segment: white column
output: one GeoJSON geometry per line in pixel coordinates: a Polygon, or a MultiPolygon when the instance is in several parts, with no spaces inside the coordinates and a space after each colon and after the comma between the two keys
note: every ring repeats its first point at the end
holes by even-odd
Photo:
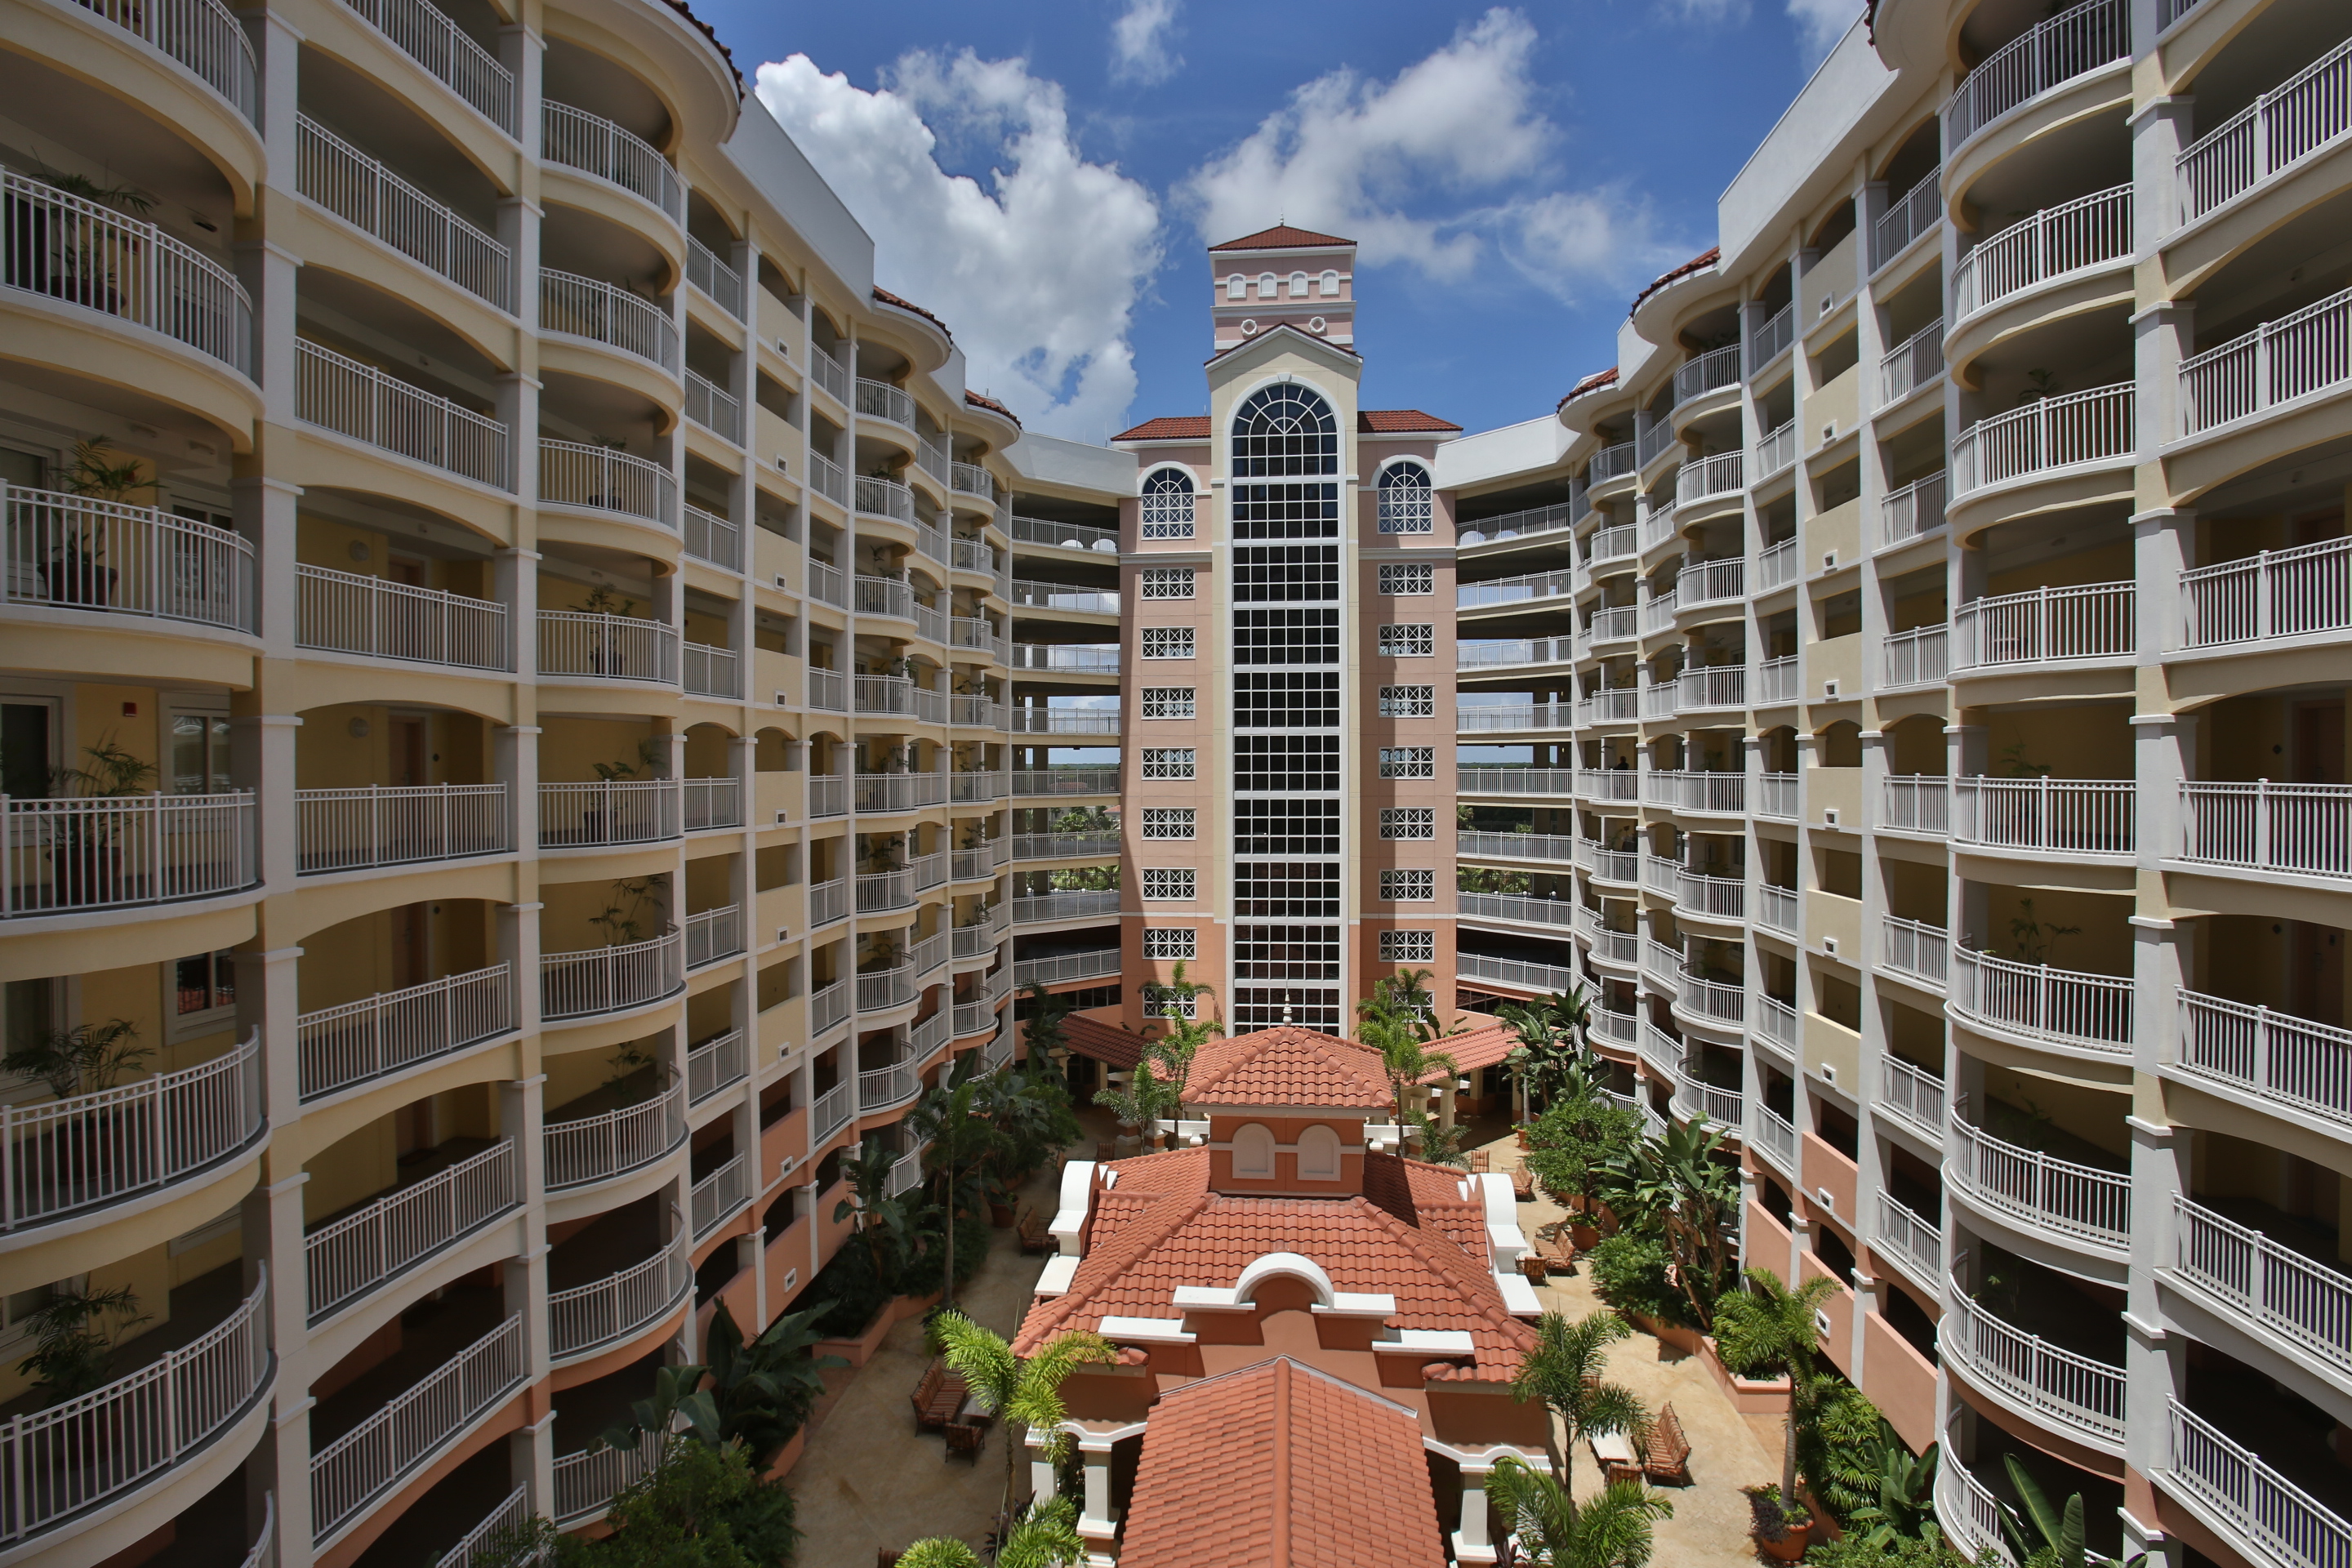
{"type": "Polygon", "coordinates": [[[1455,1563],[1465,1565],[1493,1563],[1500,1559],[1492,1533],[1487,1500],[1483,1487],[1494,1466],[1490,1460],[1463,1460],[1460,1465],[1462,1486],[1460,1504],[1460,1527],[1452,1537],[1455,1563]]]}
{"type": "Polygon", "coordinates": [[[1092,1542],[1108,1543],[1116,1531],[1117,1524],[1110,1500],[1110,1467],[1113,1445],[1109,1439],[1099,1439],[1081,1435],[1076,1444],[1084,1465],[1084,1502],[1076,1528],[1080,1535],[1092,1542]]]}

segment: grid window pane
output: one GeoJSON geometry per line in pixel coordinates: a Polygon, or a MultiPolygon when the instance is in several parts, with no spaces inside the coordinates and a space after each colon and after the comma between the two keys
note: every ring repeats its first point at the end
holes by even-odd
{"type": "Polygon", "coordinates": [[[1141,500],[1140,532],[1143,539],[1182,539],[1193,536],[1194,492],[1190,477],[1175,469],[1160,469],[1145,481],[1141,500]]]}
{"type": "Polygon", "coordinates": [[[1196,898],[1196,869],[1189,868],[1145,868],[1142,872],[1142,899],[1155,901],[1191,901],[1196,898]]]}
{"type": "Polygon", "coordinates": [[[1380,932],[1380,957],[1384,963],[1423,963],[1435,962],[1435,932],[1431,930],[1391,930],[1380,932]]]}
{"type": "Polygon", "coordinates": [[[1337,988],[1308,986],[1248,985],[1235,987],[1233,1028],[1239,1033],[1288,1023],[1299,1027],[1328,1031],[1340,1027],[1342,1008],[1337,988]]]}
{"type": "Polygon", "coordinates": [[[1434,870],[1423,868],[1383,868],[1380,874],[1380,896],[1383,901],[1429,901],[1434,899],[1434,870]]]}
{"type": "Polygon", "coordinates": [[[1149,567],[1140,572],[1140,597],[1144,599],[1192,599],[1196,591],[1196,571],[1190,567],[1149,567]]]}
{"type": "Polygon", "coordinates": [[[1338,473],[1338,426],[1329,405],[1313,391],[1291,382],[1265,387],[1247,398],[1234,416],[1232,440],[1233,473],[1244,478],[1329,475],[1338,473]]]}
{"type": "Polygon", "coordinates": [[[1339,787],[1339,737],[1310,735],[1239,735],[1234,738],[1234,787],[1238,792],[1334,792],[1339,787]]]}
{"type": "Polygon", "coordinates": [[[1432,778],[1435,777],[1434,747],[1413,747],[1381,748],[1380,756],[1380,773],[1383,778],[1432,778]]]}
{"type": "Polygon", "coordinates": [[[1433,624],[1390,624],[1378,627],[1378,652],[1384,657],[1426,657],[1433,654],[1433,624]]]}
{"type": "Polygon", "coordinates": [[[1147,1016],[1192,1019],[1197,1016],[1198,994],[1181,994],[1171,988],[1146,983],[1140,989],[1142,1005],[1147,1016]]]}
{"type": "Polygon", "coordinates": [[[1195,652],[1195,628],[1189,626],[1160,627],[1141,627],[1141,657],[1145,658],[1192,658],[1195,652]]]}
{"type": "Polygon", "coordinates": [[[1145,720],[1164,719],[1195,719],[1195,689],[1191,687],[1145,687],[1141,689],[1142,716],[1145,720]]]}
{"type": "Polygon", "coordinates": [[[1339,803],[1335,800],[1238,798],[1235,802],[1234,852],[1241,855],[1337,855],[1339,851],[1339,803]]]}
{"type": "Polygon", "coordinates": [[[1234,915],[1239,918],[1331,918],[1339,915],[1339,867],[1332,862],[1239,860],[1234,865],[1235,889],[1234,915]]]}
{"type": "Polygon", "coordinates": [[[1426,563],[1384,563],[1378,567],[1378,590],[1381,595],[1394,596],[1432,595],[1434,591],[1433,566],[1426,563]]]}
{"type": "Polygon", "coordinates": [[[1234,676],[1235,729],[1337,729],[1339,725],[1339,674],[1318,671],[1286,673],[1238,671],[1234,676]]]}
{"type": "Polygon", "coordinates": [[[1190,808],[1147,808],[1142,811],[1141,838],[1148,840],[1190,840],[1195,837],[1196,810],[1190,808]]]}
{"type": "Polygon", "coordinates": [[[1142,931],[1143,957],[1147,959],[1192,961],[1197,958],[1195,928],[1145,927],[1142,931]]]}
{"type": "Polygon", "coordinates": [[[1431,480],[1427,470],[1415,463],[1399,463],[1384,470],[1380,477],[1378,498],[1378,532],[1390,535],[1430,533],[1433,530],[1433,510],[1431,480]]]}
{"type": "Polygon", "coordinates": [[[1338,549],[1337,545],[1236,546],[1234,550],[1234,595],[1237,603],[1320,603],[1336,601],[1339,596],[1338,549]]]}
{"type": "Polygon", "coordinates": [[[1336,665],[1339,661],[1339,612],[1336,608],[1242,609],[1234,613],[1234,662],[1239,665],[1336,665]]]}
{"type": "Polygon", "coordinates": [[[1434,837],[1434,812],[1433,808],[1400,807],[1385,807],[1381,810],[1381,837],[1390,840],[1433,840],[1434,837]]]}
{"type": "Polygon", "coordinates": [[[1192,748],[1142,748],[1141,776],[1146,779],[1193,779],[1196,775],[1196,750],[1192,748]]]}
{"type": "Polygon", "coordinates": [[[1408,685],[1404,686],[1384,686],[1380,689],[1379,711],[1381,717],[1434,717],[1434,687],[1430,685],[1408,685]]]}
{"type": "Polygon", "coordinates": [[[1234,927],[1234,976],[1241,980],[1336,980],[1339,978],[1340,928],[1331,925],[1241,925],[1234,927]]]}
{"type": "Polygon", "coordinates": [[[1339,506],[1336,485],[1328,483],[1236,484],[1230,489],[1234,539],[1334,539],[1339,533],[1339,506]]]}

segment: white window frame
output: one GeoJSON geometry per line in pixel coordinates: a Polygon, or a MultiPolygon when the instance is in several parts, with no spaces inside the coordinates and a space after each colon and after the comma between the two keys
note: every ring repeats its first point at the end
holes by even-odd
{"type": "Polygon", "coordinates": [[[1379,689],[1379,716],[1391,718],[1434,718],[1434,684],[1411,685],[1385,685],[1379,689]]]}
{"type": "Polygon", "coordinates": [[[1179,687],[1140,687],[1141,717],[1148,721],[1159,720],[1191,721],[1197,717],[1197,688],[1190,686],[1179,687]]]}
{"type": "Polygon", "coordinates": [[[1433,779],[1435,775],[1435,748],[1431,746],[1381,747],[1379,763],[1380,777],[1396,779],[1433,779]]]}
{"type": "Polygon", "coordinates": [[[1146,901],[1191,903],[1197,900],[1197,868],[1144,868],[1141,873],[1141,898],[1146,901]]]}
{"type": "Polygon", "coordinates": [[[1197,595],[1197,569],[1191,567],[1142,567],[1139,579],[1139,598],[1147,600],[1192,600],[1197,595]]]}
{"type": "Polygon", "coordinates": [[[1197,775],[1197,748],[1142,748],[1141,776],[1147,780],[1170,779],[1194,779],[1197,775]],[[1181,756],[1180,762],[1172,760],[1181,756]]]}
{"type": "Polygon", "coordinates": [[[1192,927],[1148,927],[1142,928],[1142,956],[1148,960],[1176,961],[1192,961],[1197,959],[1197,930],[1192,927]]]}
{"type": "Polygon", "coordinates": [[[1391,658],[1434,657],[1434,623],[1396,623],[1381,625],[1377,632],[1377,649],[1380,656],[1391,658]]]}
{"type": "Polygon", "coordinates": [[[1381,807],[1380,812],[1380,836],[1383,840],[1404,841],[1433,841],[1435,837],[1435,813],[1433,807],[1381,807]]]}
{"type": "Polygon", "coordinates": [[[1435,895],[1435,873],[1433,868],[1384,868],[1380,870],[1380,900],[1384,903],[1433,901],[1435,895]]]}
{"type": "Polygon", "coordinates": [[[1321,274],[1320,286],[1321,298],[1338,298],[1340,291],[1340,274],[1335,269],[1327,269],[1321,274]]]}
{"type": "Polygon", "coordinates": [[[1381,931],[1379,950],[1381,962],[1399,963],[1433,963],[1435,957],[1435,931],[1427,929],[1396,929],[1381,931]]]}
{"type": "Polygon", "coordinates": [[[1141,811],[1141,838],[1145,840],[1192,840],[1195,838],[1197,826],[1197,808],[1144,807],[1141,811]]]}
{"type": "Polygon", "coordinates": [[[1140,657],[1145,659],[1162,660],[1191,659],[1195,657],[1196,628],[1185,626],[1148,626],[1139,628],[1140,657]]]}
{"type": "Polygon", "coordinates": [[[1433,564],[1417,563],[1381,563],[1377,579],[1378,592],[1383,596],[1421,596],[1434,595],[1434,569],[1433,564]]]}

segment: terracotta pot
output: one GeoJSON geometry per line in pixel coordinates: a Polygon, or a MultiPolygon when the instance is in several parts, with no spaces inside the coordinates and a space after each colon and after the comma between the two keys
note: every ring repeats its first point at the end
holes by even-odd
{"type": "Polygon", "coordinates": [[[1781,1563],[1795,1563],[1802,1558],[1808,1547],[1811,1527],[1809,1523],[1788,1525],[1779,1541],[1769,1541],[1759,1537],[1756,1542],[1769,1559],[1781,1563]]]}
{"type": "Polygon", "coordinates": [[[1569,1226],[1569,1232],[1571,1242],[1580,1253],[1596,1246],[1601,1237],[1601,1233],[1598,1227],[1591,1224],[1571,1220],[1569,1226]]]}
{"type": "Polygon", "coordinates": [[[1522,1127],[1517,1130],[1517,1147],[1524,1152],[1530,1148],[1527,1128],[1522,1127]]]}
{"type": "Polygon", "coordinates": [[[1012,1227],[1016,1217],[1012,1205],[992,1201],[989,1205],[991,1223],[993,1228],[1003,1229],[1012,1227]]]}

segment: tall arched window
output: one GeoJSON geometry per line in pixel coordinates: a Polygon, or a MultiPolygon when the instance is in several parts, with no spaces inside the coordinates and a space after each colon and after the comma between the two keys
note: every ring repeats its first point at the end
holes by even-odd
{"type": "Polygon", "coordinates": [[[1190,539],[1194,533],[1194,490],[1191,478],[1181,469],[1162,468],[1149,476],[1142,486],[1140,535],[1144,539],[1190,539]]]}
{"type": "Polygon", "coordinates": [[[1416,462],[1401,462],[1385,468],[1380,476],[1378,496],[1378,531],[1382,534],[1417,534],[1433,531],[1433,511],[1431,479],[1428,470],[1416,462]]]}
{"type": "Polygon", "coordinates": [[[1289,297],[1296,299],[1307,298],[1308,291],[1308,275],[1301,271],[1293,274],[1289,279],[1288,289],[1289,297]]]}
{"type": "Polygon", "coordinates": [[[1244,275],[1237,273],[1227,276],[1226,283],[1226,298],[1230,300],[1240,300],[1246,298],[1248,283],[1244,275]]]}
{"type": "Polygon", "coordinates": [[[1306,1128],[1299,1136],[1297,1146],[1297,1174],[1300,1179],[1332,1180],[1341,1175],[1341,1145],[1338,1134],[1327,1124],[1314,1123],[1306,1128]]]}
{"type": "Polygon", "coordinates": [[[1234,478],[1328,476],[1338,473],[1336,421],[1328,405],[1318,395],[1294,383],[1264,387],[1244,401],[1235,416],[1233,430],[1234,478]]]}
{"type": "Polygon", "coordinates": [[[1236,1177],[1271,1178],[1275,1173],[1276,1140],[1272,1131],[1263,1124],[1252,1122],[1236,1129],[1232,1139],[1232,1169],[1236,1177]]]}

